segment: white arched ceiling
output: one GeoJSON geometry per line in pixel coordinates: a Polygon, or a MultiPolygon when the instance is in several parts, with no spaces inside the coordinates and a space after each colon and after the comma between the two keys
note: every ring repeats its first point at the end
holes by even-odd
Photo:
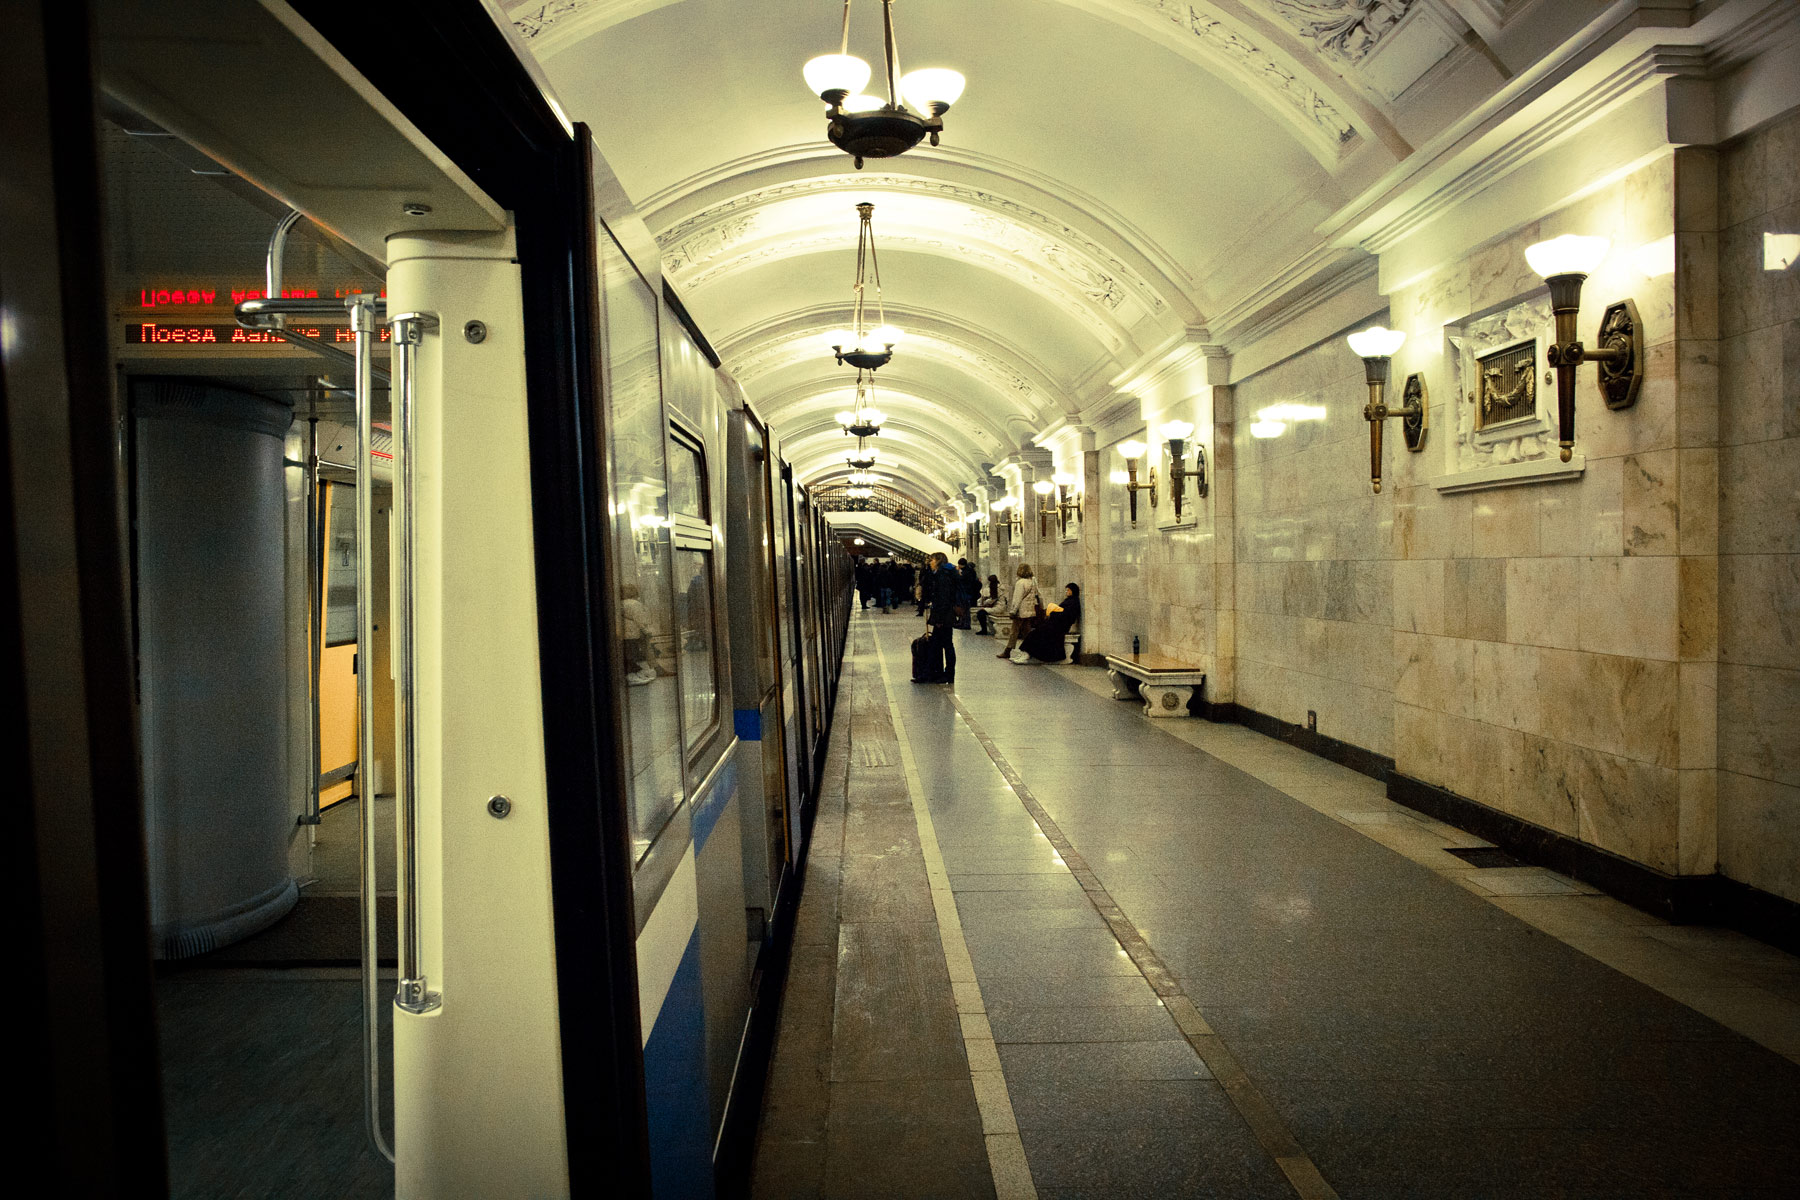
{"type": "MultiPolygon", "coordinates": [[[[804,60],[836,49],[840,0],[526,0],[506,4],[574,119],[585,122],[660,243],[666,272],[750,399],[774,424],[802,476],[842,465],[826,448],[855,373],[836,364],[817,335],[847,324],[860,201],[873,201],[888,318],[908,335],[879,377],[878,404],[895,416],[880,441],[910,484],[953,496],[1044,428],[1112,395],[1114,384],[1170,345],[1204,338],[1206,320],[1291,263],[1321,220],[1409,150],[1379,89],[1358,73],[1363,57],[1423,0],[913,0],[894,8],[902,67],[953,66],[969,76],[969,92],[946,118],[943,143],[858,170],[825,139],[823,107],[799,79],[804,60]]],[[[880,0],[855,4],[850,48],[880,69],[880,0]]]]}

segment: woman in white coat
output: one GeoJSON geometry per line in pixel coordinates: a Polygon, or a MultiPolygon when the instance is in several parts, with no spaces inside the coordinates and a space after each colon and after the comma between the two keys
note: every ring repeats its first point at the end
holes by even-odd
{"type": "Polygon", "coordinates": [[[1028,564],[1021,563],[1017,569],[1011,601],[1007,610],[1012,616],[1011,636],[1005,648],[995,657],[1004,658],[1009,656],[1021,638],[1029,632],[1036,619],[1040,601],[1032,570],[1028,564]]]}

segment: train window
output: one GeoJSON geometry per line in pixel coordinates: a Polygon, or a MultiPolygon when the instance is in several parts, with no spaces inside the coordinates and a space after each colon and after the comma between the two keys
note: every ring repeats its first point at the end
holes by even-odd
{"type": "Polygon", "coordinates": [[[323,561],[325,638],[327,648],[356,643],[358,635],[357,604],[356,491],[354,485],[329,480],[324,486],[323,561]]]}
{"type": "Polygon", "coordinates": [[[641,863],[684,799],[677,673],[671,526],[666,479],[657,297],[622,252],[603,244],[602,267],[612,489],[618,629],[625,680],[623,711],[628,759],[627,774],[635,853],[641,863]]]}
{"type": "Polygon", "coordinates": [[[673,512],[689,515],[708,522],[711,516],[708,501],[703,455],[698,445],[691,443],[683,434],[671,434],[669,449],[670,504],[673,512]]]}
{"type": "Polygon", "coordinates": [[[709,738],[717,723],[718,690],[713,631],[714,613],[711,582],[712,552],[682,548],[677,551],[677,609],[679,629],[678,655],[686,745],[690,753],[709,738]]]}
{"type": "Polygon", "coordinates": [[[706,457],[701,443],[686,431],[672,428],[667,441],[676,566],[677,654],[686,750],[691,754],[711,740],[719,725],[718,679],[712,578],[714,530],[709,521],[706,457]]]}

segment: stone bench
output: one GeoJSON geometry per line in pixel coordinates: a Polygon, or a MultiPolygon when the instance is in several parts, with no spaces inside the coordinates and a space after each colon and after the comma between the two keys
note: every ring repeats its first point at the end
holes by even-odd
{"type": "Polygon", "coordinates": [[[1203,687],[1206,675],[1199,667],[1155,654],[1120,656],[1108,654],[1106,663],[1116,699],[1141,700],[1146,718],[1190,717],[1189,704],[1197,689],[1203,687]]]}

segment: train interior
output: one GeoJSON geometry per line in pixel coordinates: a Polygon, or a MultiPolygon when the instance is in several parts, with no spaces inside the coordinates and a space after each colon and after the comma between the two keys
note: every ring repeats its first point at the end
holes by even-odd
{"type": "MultiPolygon", "coordinates": [[[[138,5],[103,5],[98,96],[109,342],[116,374],[163,1113],[172,1195],[355,1196],[569,1189],[569,959],[547,755],[549,647],[539,639],[545,492],[533,490],[524,344],[530,341],[515,221],[310,30],[257,6],[220,7],[204,37],[138,5]],[[199,67],[221,68],[220,42],[288,97],[266,115],[217,113],[199,67]]],[[[589,416],[605,478],[603,708],[614,719],[617,793],[584,797],[626,815],[631,911],[608,916],[632,942],[645,1121],[658,1190],[710,1192],[714,1158],[747,1152],[773,1007],[847,618],[848,562],[760,422],[650,261],[628,253],[630,217],[596,225],[601,370],[589,416]]]]}

